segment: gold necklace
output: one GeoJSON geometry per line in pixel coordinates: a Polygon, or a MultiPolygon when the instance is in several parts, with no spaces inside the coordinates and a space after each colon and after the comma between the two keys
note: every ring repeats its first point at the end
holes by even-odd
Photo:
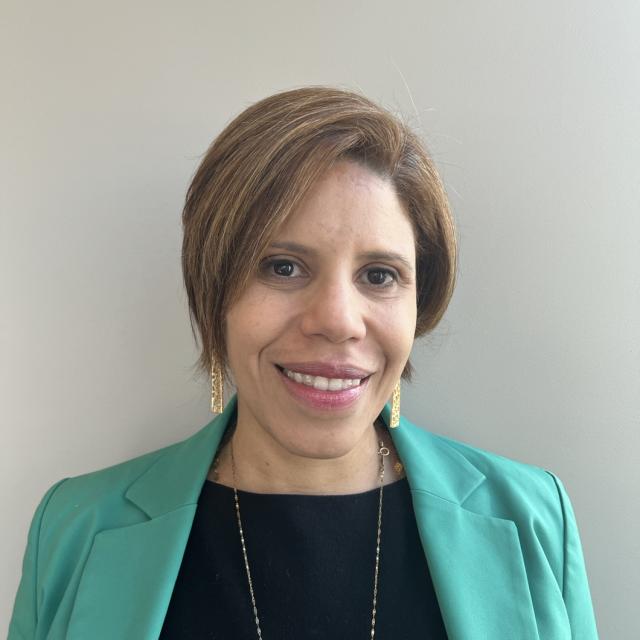
{"type": "MultiPolygon", "coordinates": [[[[380,440],[378,453],[380,460],[379,472],[380,484],[378,509],[376,547],[375,566],[371,627],[370,638],[373,640],[375,633],[376,612],[378,585],[382,515],[384,468],[384,457],[388,456],[390,452],[388,448],[380,440]]],[[[253,614],[256,626],[257,636],[258,640],[262,640],[262,635],[249,565],[247,552],[241,518],[239,500],[236,485],[236,476],[235,461],[233,453],[233,439],[231,439],[230,446],[231,459],[235,508],[245,567],[248,582],[253,614]]]]}

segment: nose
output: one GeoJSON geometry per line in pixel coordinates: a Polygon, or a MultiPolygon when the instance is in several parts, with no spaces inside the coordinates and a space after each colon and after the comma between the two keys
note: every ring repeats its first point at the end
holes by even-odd
{"type": "Polygon", "coordinates": [[[339,343],[352,339],[362,339],[366,334],[365,308],[366,302],[356,287],[349,278],[342,276],[335,276],[323,280],[319,280],[309,287],[304,302],[301,323],[301,330],[305,336],[323,336],[332,342],[339,343]]]}

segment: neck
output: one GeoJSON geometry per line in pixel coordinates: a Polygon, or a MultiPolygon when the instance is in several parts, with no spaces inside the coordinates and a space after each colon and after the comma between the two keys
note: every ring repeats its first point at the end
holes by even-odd
{"type": "Polygon", "coordinates": [[[271,438],[265,438],[256,443],[256,429],[244,429],[240,422],[226,445],[220,450],[215,463],[217,473],[211,472],[209,478],[221,484],[256,493],[271,493],[324,495],[358,493],[379,487],[380,441],[389,449],[391,455],[384,457],[385,471],[383,484],[389,484],[402,476],[393,468],[398,459],[391,439],[384,425],[372,425],[364,431],[362,438],[352,450],[341,456],[326,459],[303,457],[287,451],[271,438]],[[231,459],[231,447],[235,463],[235,475],[231,459]]]}

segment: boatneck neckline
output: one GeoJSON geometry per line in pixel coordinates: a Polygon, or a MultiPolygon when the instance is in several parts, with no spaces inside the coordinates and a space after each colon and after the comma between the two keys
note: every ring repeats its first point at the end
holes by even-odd
{"type": "MultiPolygon", "coordinates": [[[[241,490],[237,490],[238,494],[258,498],[265,498],[269,497],[276,498],[287,498],[314,499],[322,498],[325,499],[355,498],[379,493],[380,488],[376,487],[362,492],[334,494],[313,494],[291,493],[264,493],[241,490]]],[[[210,488],[229,493],[233,493],[233,487],[216,482],[207,478],[204,485],[210,488]]],[[[394,489],[402,486],[408,482],[406,476],[384,486],[385,491],[394,489]]]]}

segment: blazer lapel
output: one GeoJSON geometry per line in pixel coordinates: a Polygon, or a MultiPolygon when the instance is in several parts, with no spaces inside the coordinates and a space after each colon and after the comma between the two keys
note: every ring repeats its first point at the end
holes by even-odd
{"type": "Polygon", "coordinates": [[[141,522],[139,514],[134,524],[100,531],[95,537],[81,577],[66,635],[69,640],[112,640],[116,638],[134,638],[138,640],[158,640],[182,560],[195,514],[199,495],[220,440],[236,406],[235,395],[228,403],[223,412],[192,437],[171,447],[128,488],[124,495],[150,519],[141,522]]]}
{"type": "Polygon", "coordinates": [[[100,532],[96,536],[81,578],[66,636],[70,640],[105,640],[132,638],[143,640],[158,640],[178,572],[197,505],[187,505],[179,509],[144,523],[100,532]]]}
{"type": "MultiPolygon", "coordinates": [[[[537,640],[539,636],[516,525],[513,521],[465,510],[464,503],[485,481],[485,476],[463,456],[443,440],[417,427],[401,416],[399,428],[390,430],[395,446],[404,465],[411,490],[416,521],[448,636],[451,640],[484,640],[488,638],[508,638],[512,640],[537,640]]],[[[389,425],[390,408],[387,404],[382,413],[383,420],[389,425]]]]}

